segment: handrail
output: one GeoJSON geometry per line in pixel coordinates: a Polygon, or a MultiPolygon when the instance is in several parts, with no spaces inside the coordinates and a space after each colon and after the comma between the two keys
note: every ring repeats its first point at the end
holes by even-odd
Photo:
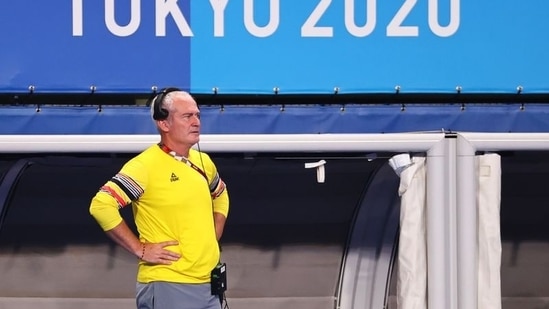
{"type": "MultiPolygon", "coordinates": [[[[374,151],[416,152],[425,151],[444,137],[443,133],[390,133],[386,134],[209,134],[202,135],[199,145],[201,150],[209,152],[347,152],[374,151]]],[[[42,153],[46,152],[65,153],[73,152],[86,153],[109,152],[136,153],[159,141],[159,135],[151,135],[0,135],[1,153],[42,153]]]]}
{"type": "Polygon", "coordinates": [[[4,177],[0,179],[0,231],[1,231],[4,220],[7,213],[9,200],[18,180],[26,168],[33,164],[33,162],[26,159],[21,159],[14,163],[10,168],[4,176],[4,177]]]}

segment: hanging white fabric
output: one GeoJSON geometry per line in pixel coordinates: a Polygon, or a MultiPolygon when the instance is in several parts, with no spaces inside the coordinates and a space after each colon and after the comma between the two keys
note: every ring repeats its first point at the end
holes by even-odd
{"type": "Polygon", "coordinates": [[[400,172],[401,182],[400,180],[399,194],[401,198],[400,229],[397,274],[397,307],[400,309],[425,309],[427,306],[427,277],[425,219],[426,189],[426,176],[425,157],[412,157],[413,164],[400,172]]]}
{"type": "Polygon", "coordinates": [[[481,156],[477,156],[478,166],[478,182],[479,186],[478,195],[479,225],[478,229],[479,235],[479,250],[478,287],[478,308],[487,309],[501,309],[501,279],[500,275],[501,263],[501,256],[500,215],[501,189],[501,169],[500,156],[497,154],[486,154],[481,156]]]}
{"type": "MultiPolygon", "coordinates": [[[[400,175],[400,181],[399,194],[401,198],[400,228],[397,271],[397,309],[427,309],[427,259],[426,236],[429,231],[426,230],[426,191],[428,162],[425,157],[412,157],[413,164],[402,171],[400,175]]],[[[478,309],[501,309],[501,280],[500,276],[501,260],[500,217],[501,187],[501,169],[500,156],[496,154],[476,155],[478,184],[477,192],[478,232],[478,309]]]]}

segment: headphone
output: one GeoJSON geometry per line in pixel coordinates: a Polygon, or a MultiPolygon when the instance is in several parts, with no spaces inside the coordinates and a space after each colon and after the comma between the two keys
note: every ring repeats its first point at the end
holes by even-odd
{"type": "Polygon", "coordinates": [[[170,88],[166,88],[162,89],[160,93],[150,100],[154,105],[153,108],[153,119],[156,120],[164,120],[168,117],[169,113],[170,112],[166,109],[162,107],[165,98],[169,93],[177,91],[182,91],[178,88],[174,87],[168,87],[170,88]]]}

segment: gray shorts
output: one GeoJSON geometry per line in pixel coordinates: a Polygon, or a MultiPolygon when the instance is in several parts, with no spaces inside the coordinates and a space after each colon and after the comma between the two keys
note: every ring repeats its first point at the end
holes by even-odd
{"type": "Polygon", "coordinates": [[[211,294],[211,288],[209,283],[203,284],[187,284],[163,282],[152,282],[147,284],[139,283],[136,284],[136,299],[137,309],[220,309],[221,305],[219,297],[211,294]]]}

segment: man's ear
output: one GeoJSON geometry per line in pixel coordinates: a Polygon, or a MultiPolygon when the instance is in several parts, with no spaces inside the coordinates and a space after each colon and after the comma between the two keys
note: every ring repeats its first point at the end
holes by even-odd
{"type": "Polygon", "coordinates": [[[164,132],[170,131],[169,130],[170,126],[167,120],[157,120],[157,125],[160,130],[164,132]]]}

